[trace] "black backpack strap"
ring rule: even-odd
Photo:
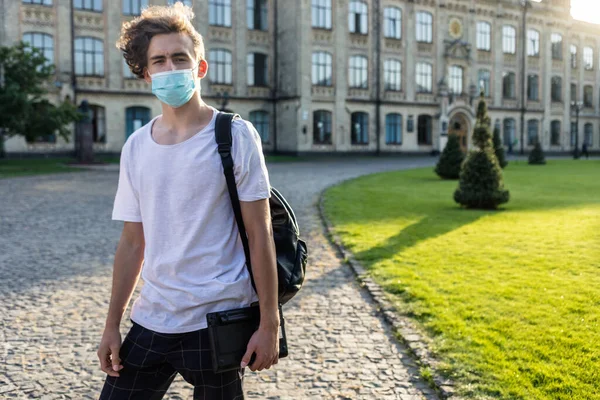
[[[231,202],[234,212],[244,250],[246,261],[246,265],[251,279],[252,287],[256,290],[252,272],[250,256],[249,245],[245,227],[243,220],[234,174],[234,165],[231,152],[232,142],[232,134],[231,132],[232,120],[240,116],[236,114],[218,112],[215,124],[215,137],[218,147],[218,152],[221,158]]]

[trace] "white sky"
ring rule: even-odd
[[[573,18],[581,20],[588,22],[600,24],[600,0],[571,0],[571,13]]]

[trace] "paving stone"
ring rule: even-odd
[[[96,353],[108,307],[112,275],[112,264],[122,225],[110,219],[118,177],[114,168],[107,170],[5,179],[0,181],[0,205],[0,224],[0,398],[96,399],[106,377],[99,368]],[[337,255],[327,239],[316,207],[322,190],[343,180],[371,173],[433,165],[434,158],[380,158],[334,159],[315,162],[269,164],[271,180],[290,202],[298,218],[302,235],[309,244],[309,262],[305,287],[284,309],[289,339],[290,355],[273,368],[257,373],[247,370],[245,385],[247,398],[318,399],[436,399],[421,381],[407,356],[407,349],[397,342],[368,293],[358,285],[353,272]],[[191,399],[192,388],[178,376],[164,399]],[[122,325],[123,338],[130,326],[128,309]]]

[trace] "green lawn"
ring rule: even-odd
[[[505,184],[510,191],[511,201],[496,212],[462,210],[451,200],[458,181],[442,181],[429,169],[387,173],[360,178],[330,189],[325,193],[325,210],[343,241],[396,302],[399,311],[414,319],[432,340],[434,353],[442,362],[441,373],[458,381],[461,395],[476,399],[598,399],[600,393],[600,161],[561,160],[538,166],[512,162],[504,172]]]

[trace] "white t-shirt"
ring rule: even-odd
[[[217,110],[213,109],[213,118],[206,127],[187,140],[173,145],[160,145],[151,137],[151,128],[157,117],[131,135],[122,148],[119,181],[112,216],[113,220],[142,222],[145,239],[145,248],[142,275],[144,285],[132,308],[131,319],[146,328],[161,333],[182,333],[207,328],[206,313],[247,306],[258,300],[251,283],[246,266],[243,248],[226,185],[221,159],[218,153],[214,130]],[[270,198],[270,185],[259,136],[252,124],[242,120],[234,120],[232,126],[234,170],[240,201],[249,201]]]

